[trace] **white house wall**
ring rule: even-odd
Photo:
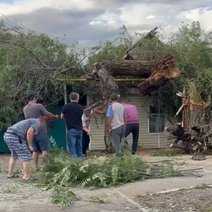
[[[167,135],[164,133],[149,133],[148,124],[148,97],[141,97],[137,95],[131,95],[121,100],[127,103],[131,103],[137,106],[139,114],[140,120],[139,144],[142,148],[159,148],[166,147],[168,144],[167,139]],[[95,150],[103,150],[105,149],[104,138],[104,124],[105,120],[99,114],[96,120],[93,117],[91,120],[91,140],[90,149]],[[132,140],[132,136],[129,136],[127,139],[130,144],[131,144]]]

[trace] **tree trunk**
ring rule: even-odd
[[[103,95],[104,97],[108,97],[105,93],[109,94],[113,91],[117,90],[117,86],[116,86],[112,77],[117,76],[135,76],[139,78],[145,78],[146,80],[139,85],[139,93],[142,95],[146,95],[150,94],[150,93],[163,85],[168,81],[175,78],[179,77],[180,73],[179,69],[176,67],[175,60],[173,56],[167,56],[158,60],[151,61],[129,60],[122,60],[121,62],[113,61],[93,64],[92,73],[87,76],[87,79],[99,80],[102,85],[102,90],[104,90]]]
[[[156,61],[150,61],[150,62],[135,60],[124,60],[120,62],[107,62],[102,64],[106,70],[107,70],[109,75],[116,76],[127,76],[125,75],[131,76],[135,76],[140,77],[147,78],[150,76],[154,69],[157,63]]]
[[[99,63],[94,64],[92,71],[92,73],[96,73],[97,72],[102,68],[104,67],[107,71],[109,75],[114,76],[127,76],[125,75],[131,76],[135,76],[139,77],[146,78],[150,77],[150,75],[156,72],[159,72],[169,70],[169,73],[166,73],[170,75],[171,70],[175,70],[176,68],[175,60],[173,56],[167,56],[158,60],[149,61],[133,60],[123,60],[119,62],[115,61],[110,61]]]

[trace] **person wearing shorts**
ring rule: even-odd
[[[45,116],[49,118],[47,119],[55,119],[60,117],[57,115],[51,114],[53,113],[48,112],[42,104],[37,103],[38,96],[36,92],[32,91],[29,91],[26,98],[27,98],[28,103],[23,109],[23,111],[25,119],[33,118],[37,118],[41,116]],[[42,157],[45,158],[46,158],[50,147],[50,140],[48,134],[46,126],[39,134],[34,137],[33,142],[33,158],[35,165],[35,169],[37,172],[40,168],[39,167],[39,157],[40,153],[42,153]]]
[[[14,172],[13,172],[16,162],[18,158],[23,162],[23,180],[27,180],[30,178],[29,167],[29,163],[31,159],[31,151],[33,151],[33,137],[40,133],[45,127],[46,122],[47,118],[45,117],[40,117],[39,119],[35,119],[33,118],[21,121],[8,128],[6,132],[4,134],[4,140],[8,147],[11,152],[11,159],[10,157],[8,172],[7,177],[10,178],[14,176]]]

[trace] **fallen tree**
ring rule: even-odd
[[[157,60],[150,61],[132,60],[133,59],[127,60],[123,60],[120,62],[114,61],[110,61],[98,63],[95,63],[92,68],[92,72],[87,76],[87,79],[92,79],[100,82],[104,88],[107,88],[107,93],[110,93],[116,90],[118,86],[114,83],[113,77],[120,76],[134,76],[138,78],[144,78],[144,81],[138,85],[140,95],[147,95],[158,88],[163,85],[168,81],[175,78],[179,77],[180,73],[179,69],[176,67],[175,58],[172,56],[167,56]],[[102,94],[106,94],[108,96],[104,90]],[[130,58],[129,56],[124,58]]]
[[[176,94],[182,98],[182,105],[175,115],[179,115],[182,111],[182,123],[179,123],[177,127],[173,130],[168,129],[169,133],[172,135],[171,140],[173,140],[172,147],[176,147],[180,148],[185,149],[186,152],[193,154],[192,158],[196,160],[202,160],[206,159],[205,151],[212,148],[212,118],[211,107],[210,103],[207,103],[202,100],[200,95],[195,86],[194,83],[190,83],[189,95],[187,97],[184,92],[179,92]]]

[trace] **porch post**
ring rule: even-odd
[[[64,98],[64,105],[67,104],[67,86],[65,82],[63,86]],[[66,140],[66,148],[68,153],[69,153],[68,148],[67,134],[67,128],[65,123],[66,138],[65,136]]]

